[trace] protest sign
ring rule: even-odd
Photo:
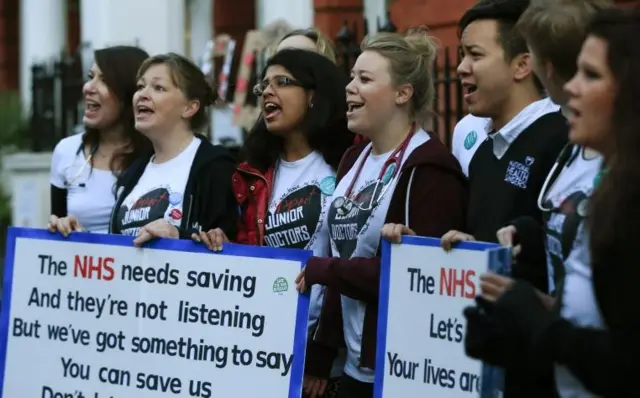
[[[296,292],[295,279],[311,253],[302,250],[226,245],[222,253],[211,253],[201,244],[183,240],[161,239],[142,249],[133,247],[131,237],[96,234],[73,233],[67,238],[41,230],[11,228],[9,232],[0,327],[0,345],[2,397],[76,398],[181,397],[300,397],[303,372],[309,298]]]
[[[431,396],[441,398],[476,397],[491,398],[498,397],[501,386],[501,372],[497,373],[493,367],[483,367],[482,363],[466,356],[464,350],[464,337],[466,322],[462,312],[465,307],[474,304],[474,299],[479,293],[479,276],[490,268],[502,274],[510,273],[511,252],[492,244],[472,242],[459,244],[452,252],[446,252],[441,248],[439,239],[416,237],[402,237],[402,244],[393,244],[383,239],[380,289],[375,387],[375,398]]]

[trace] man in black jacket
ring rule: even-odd
[[[465,98],[471,114],[461,120],[454,131],[453,152],[468,173],[470,192],[467,231],[449,231],[442,239],[442,246],[448,250],[456,242],[466,240],[497,242],[496,232],[517,217],[529,216],[541,223],[542,213],[537,205],[538,195],[555,160],[567,141],[568,128],[558,106],[544,96],[542,85],[533,72],[531,55],[525,41],[516,28],[516,24],[529,5],[526,0],[481,0],[465,12],[459,22],[463,59],[457,70],[466,91]],[[493,353],[501,358],[498,364],[505,367],[505,397],[546,397],[554,393],[551,368],[544,379],[532,376],[528,368],[528,352],[502,352],[502,347],[496,347]],[[542,246],[528,258],[522,257],[512,268],[512,276],[529,282],[546,293],[548,279]],[[506,340],[501,346],[510,346]]]

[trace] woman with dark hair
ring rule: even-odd
[[[215,100],[215,93],[207,83],[203,72],[188,59],[178,54],[170,53],[151,57],[142,64],[137,74],[137,90],[133,98],[135,127],[151,141],[153,150],[138,158],[117,181],[118,196],[110,224],[110,233],[135,236],[134,245],[139,246],[153,238],[181,238],[190,239],[193,233],[220,227],[234,238],[238,214],[231,187],[231,177],[235,167],[235,160],[225,147],[213,145],[200,133],[205,130],[209,121],[207,109]]]
[[[263,112],[250,133],[241,152],[244,162],[240,164],[233,178],[234,193],[242,212],[236,242],[245,244],[287,248],[311,249],[318,256],[329,256],[329,246],[326,233],[322,233],[325,210],[335,187],[335,176],[341,157],[353,141],[354,134],[347,129],[345,88],[348,77],[324,54],[298,49],[285,48],[276,53],[267,63],[263,79],[255,88]],[[330,398],[335,391],[345,361],[339,358],[334,363],[333,382],[306,383],[304,389],[307,394],[323,393]],[[322,288],[318,285],[311,293],[309,335],[315,329],[322,299]],[[212,249],[221,251],[223,242],[229,241],[223,229],[200,233],[201,239]]]
[[[281,247],[304,248],[314,243],[325,202],[335,187],[335,172],[342,156],[353,140],[353,134],[347,128],[344,88],[347,80],[343,72],[327,58],[315,52],[296,49],[283,49],[268,60],[263,79],[253,90],[259,98],[262,111],[259,119],[250,132],[241,151],[242,161],[233,177],[233,186],[236,199],[242,210],[236,242],[245,244]],[[213,250],[220,250],[224,241],[229,241],[223,228],[200,235]],[[296,216],[284,217],[278,214],[294,210],[298,212]]]
[[[296,29],[286,34],[274,45],[275,51],[279,51],[286,48],[294,48],[315,51],[323,55],[335,63],[337,63],[336,49],[331,39],[315,28],[307,28],[305,29]],[[359,134],[355,134],[353,145],[367,140],[367,138]]]
[[[65,236],[73,231],[107,232],[110,214],[115,202],[114,185],[118,174],[129,166],[135,158],[150,147],[149,141],[135,129],[131,101],[135,90],[137,70],[148,55],[143,49],[130,46],[116,46],[97,50],[94,54],[95,61],[90,70],[87,82],[83,85],[83,92],[85,111],[83,118],[85,132],[65,138],[58,143],[53,152],[51,171],[51,214],[49,228],[52,232],[57,230]]]
[[[533,369],[544,369],[549,362],[566,367],[593,394],[606,397],[633,397],[638,395],[636,378],[640,371],[640,344],[637,336],[640,331],[640,310],[636,292],[637,282],[640,278],[640,253],[637,248],[637,225],[640,215],[640,103],[636,100],[640,93],[640,47],[631,38],[640,36],[640,11],[616,9],[602,10],[592,21],[578,60],[578,72],[565,87],[570,97],[567,107],[569,111],[570,139],[573,143],[594,149],[604,156],[603,171],[593,184],[597,186],[589,204],[577,210],[586,216],[589,230],[593,289],[599,310],[607,330],[578,326],[559,314],[558,305],[550,311],[541,296],[532,286],[520,281],[507,285],[493,304],[479,299],[483,311],[471,307],[464,313],[479,318],[493,330],[501,329],[537,355],[540,361],[528,365]],[[483,354],[475,356],[484,359]]]

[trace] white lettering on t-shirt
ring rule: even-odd
[[[352,167],[341,180],[336,189],[332,202],[327,211],[327,216],[333,257],[348,259],[355,257],[371,258],[376,255],[380,240],[380,232],[385,221],[390,202],[400,176],[401,167],[413,150],[430,139],[429,135],[423,131],[417,131],[411,139],[403,157],[397,167],[398,172],[391,180],[384,182],[379,180],[381,171],[392,152],[375,156],[368,156],[354,184],[352,195],[348,200],[351,204],[351,208],[341,207],[344,211],[338,211],[335,203],[343,201],[345,192],[356,176],[356,171],[370,147],[365,148]],[[366,304],[342,295],[343,328],[347,349],[347,357],[344,372],[350,376],[362,382],[373,383],[374,373],[371,369],[361,368],[359,363],[363,325]]]
[[[328,255],[327,250],[327,239],[319,233],[323,225],[323,213],[329,197],[333,194],[335,187],[335,174],[319,152],[313,152],[302,159],[293,162],[279,161],[275,173],[274,189],[271,196],[265,224],[265,244],[271,247],[310,249],[324,256]]]
[[[563,169],[544,199],[544,208],[552,208],[546,224],[547,238],[547,260],[550,290],[554,290],[561,271],[564,275],[561,315],[570,322],[581,327],[604,328],[604,323],[595,299],[591,277],[591,261],[589,247],[589,236],[586,223],[587,214],[584,210],[594,186],[594,180],[601,166],[601,158],[585,159],[581,151],[573,162]],[[571,372],[567,367],[555,365],[556,385],[559,395],[565,397],[594,397]]]
[[[125,235],[136,236],[142,227],[155,220],[162,219],[177,227],[181,225],[183,218],[189,215],[183,215],[184,192],[194,158],[200,143],[200,139],[194,137],[190,145],[176,157],[164,163],[157,164],[150,160],[135,187],[123,201],[116,214],[116,220],[121,234]]]

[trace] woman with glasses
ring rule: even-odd
[[[419,127],[427,118],[435,97],[433,64],[437,51],[433,38],[419,29],[404,37],[397,34],[381,33],[366,38],[361,45],[362,51],[353,68],[350,83],[346,86],[348,128],[367,137],[370,141],[350,148],[344,156],[337,174],[338,182],[326,215],[327,232],[332,254],[326,257],[312,257],[298,278],[298,289],[305,292],[309,286],[320,284],[328,287],[314,341],[307,350],[306,378],[327,379],[331,363],[342,341],[346,343],[347,359],[338,395],[345,398],[372,398],[375,366],[380,266],[379,246],[383,225],[388,223],[403,224],[420,236],[438,236],[453,227],[464,228],[467,195],[465,178],[458,163],[441,142]]]
[[[323,213],[335,188],[335,173],[343,153],[351,145],[354,136],[347,128],[346,113],[347,109],[344,89],[348,77],[328,58],[315,52],[285,47],[268,60],[262,80],[254,89],[262,110],[260,118],[248,136],[241,153],[243,160],[233,177],[233,188],[241,213],[236,243],[284,248],[310,249],[318,256],[329,256]],[[226,231],[219,229],[201,233],[199,237],[211,250],[222,250],[223,243],[228,241]],[[309,332],[313,331],[320,307],[322,290],[316,288],[311,297]],[[330,397],[337,384],[325,382],[304,386],[307,394],[322,393]],[[334,375],[340,376],[344,362],[337,360]]]
[[[339,68],[324,56],[310,51],[284,48],[268,60],[262,81],[253,88],[263,113],[249,134],[241,151],[242,161],[233,177],[233,189],[242,214],[235,241],[244,244],[278,247],[305,248],[314,242],[323,204],[335,189],[335,171],[342,155],[352,142],[354,135],[347,130],[344,88],[346,77]],[[223,228],[200,233],[200,238],[213,250],[221,250],[223,243],[229,241]]]
[[[51,214],[49,228],[52,232],[57,230],[66,236],[73,231],[107,232],[111,211],[115,202],[114,186],[118,174],[129,166],[141,153],[150,148],[150,142],[135,129],[133,111],[131,103],[135,91],[137,70],[149,54],[138,47],[117,46],[97,50],[94,54],[95,60],[83,89],[85,110],[83,118],[84,132],[65,138],[58,143],[53,152],[50,178],[51,186]]]

